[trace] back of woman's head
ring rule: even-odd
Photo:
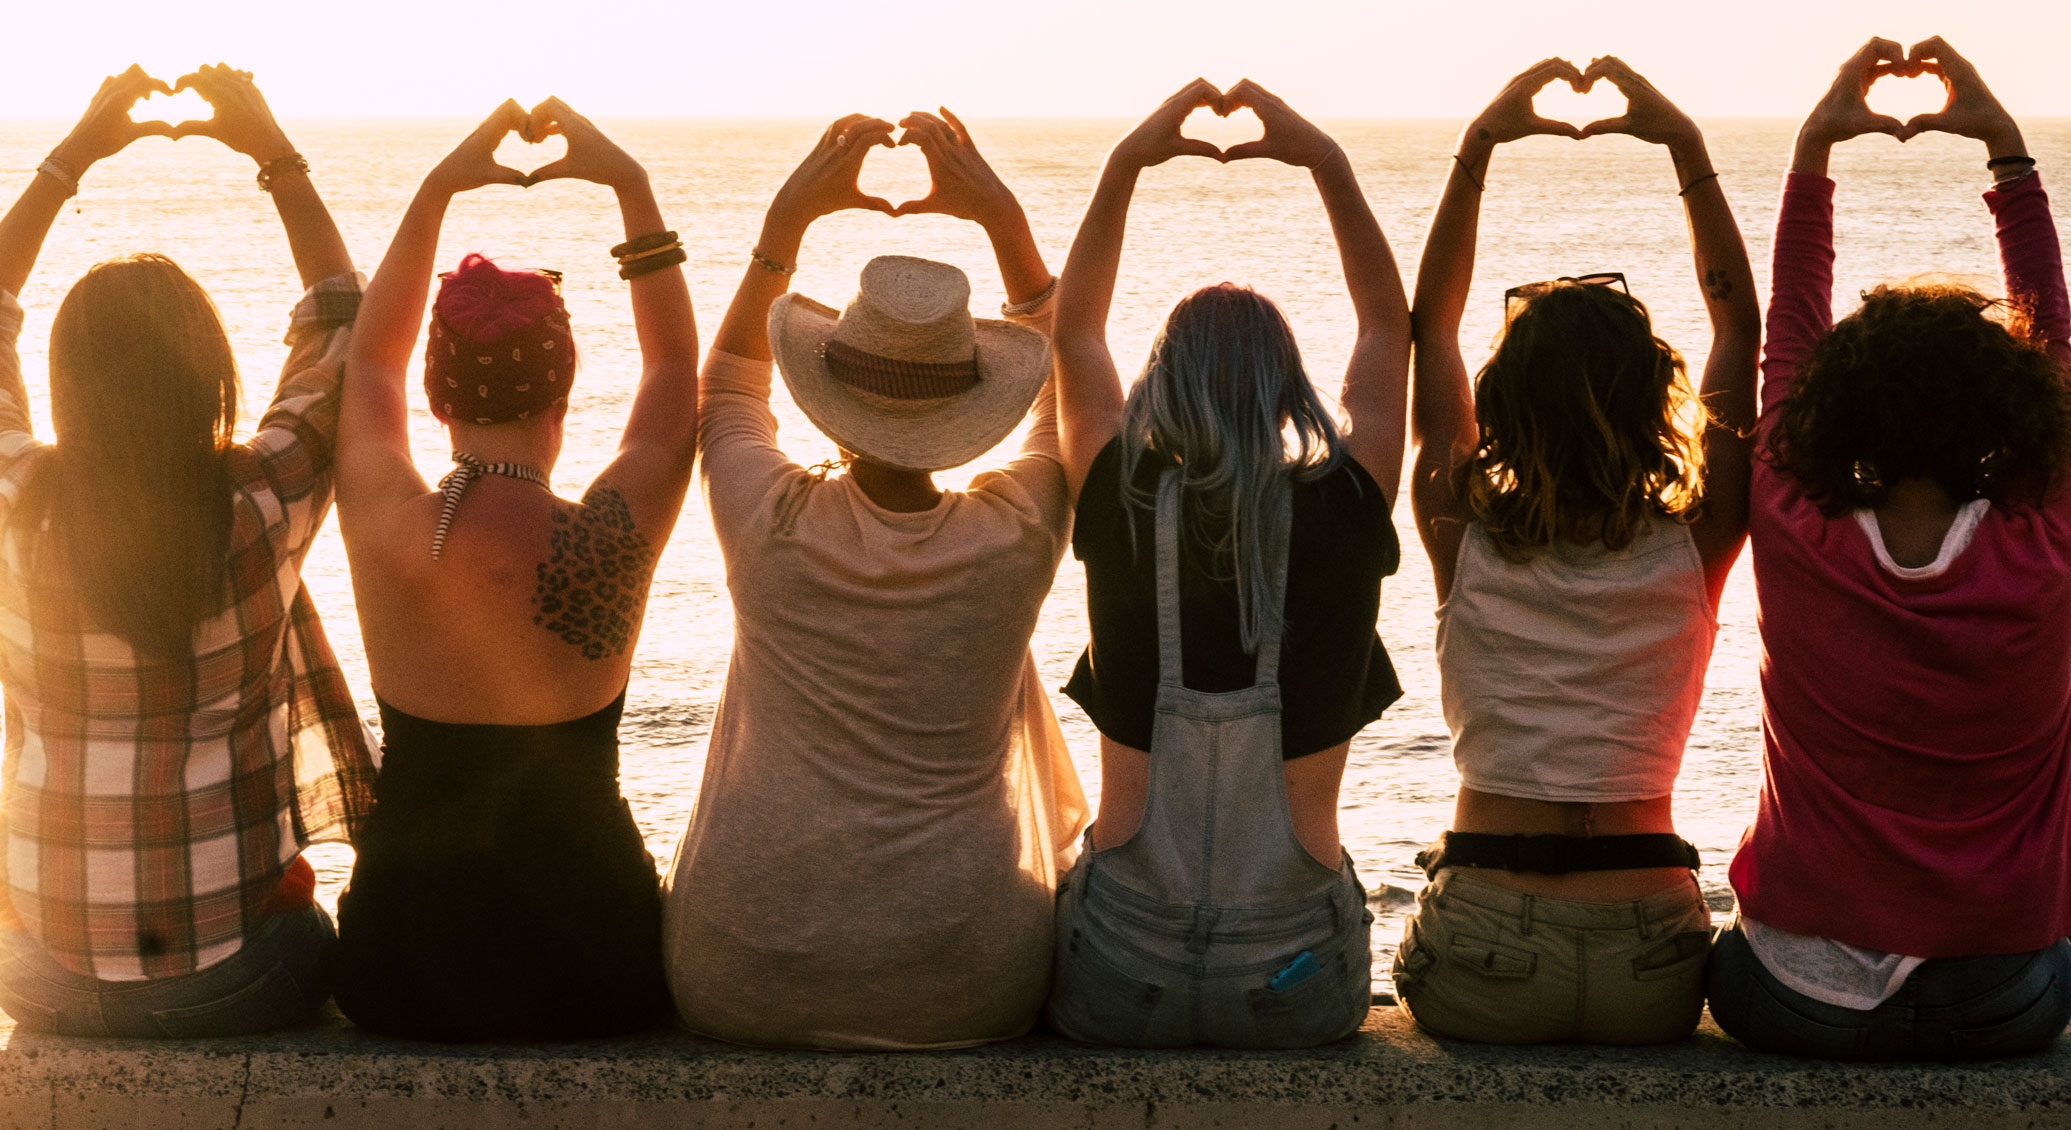
[[[1236,580],[1241,637],[1246,649],[1254,649],[1262,626],[1282,611],[1268,606],[1267,541],[1289,500],[1283,487],[1287,477],[1317,478],[1335,469],[1345,457],[1342,436],[1311,384],[1287,319],[1274,303],[1249,288],[1225,283],[1198,290],[1175,306],[1153,344],[1144,371],[1127,398],[1122,428],[1122,486],[1125,503],[1148,509],[1152,500],[1135,486],[1136,470],[1143,457],[1179,463],[1185,488],[1184,529],[1209,551],[1214,572]]]
[[[1946,281],[1879,286],[1863,296],[1863,305],[1820,339],[1797,372],[1793,390],[1766,442],[1766,453],[1829,515],[1878,506],[1893,485],[1910,480],[1932,481],[1958,502],[1987,497],[1997,504],[2035,506],[2056,487],[2070,428],[2062,369],[2029,337],[2026,319],[1971,288]]]
[[[1641,302],[1610,286],[1562,281],[1529,298],[1509,319],[1499,344],[1475,383],[1478,444],[1462,470],[1466,500],[1501,555],[1515,561],[1556,542],[1628,547],[1641,526],[1655,517],[1688,515],[1700,498],[1702,413],[1677,352],[1654,334],[1648,312]]]
[[[140,255],[95,265],[69,292],[54,319],[49,359],[55,459],[33,484],[19,513],[17,531],[32,532],[46,520],[53,538],[38,547],[39,569],[62,568],[89,622],[156,658],[173,659],[190,651],[194,624],[219,608],[224,583],[232,504],[224,458],[236,425],[240,387],[229,341],[213,303],[195,281],[166,257]]]

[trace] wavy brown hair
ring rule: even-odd
[[[1646,307],[1620,289],[1563,280],[1528,298],[1508,321],[1494,354],[1475,380],[1478,445],[1460,469],[1463,495],[1500,554],[1514,563],[1557,541],[1619,549],[1629,546],[1645,522],[1659,515],[1687,521],[1701,498],[1703,410],[1689,383],[1682,357],[1654,333]]]
[[[19,544],[34,545],[32,567],[39,579],[62,577],[91,625],[122,638],[145,657],[172,662],[190,656],[195,625],[222,607],[232,516],[232,495],[226,462],[238,415],[239,381],[229,341],[215,306],[199,285],[167,257],[148,254],[97,264],[69,291],[54,319],[49,360],[55,451],[30,484],[15,514],[13,532]]]
[[[1959,503],[1985,497],[1997,505],[2034,506],[2059,485],[2071,430],[2063,370],[2033,339],[2024,313],[1967,286],[1943,280],[1922,280],[1878,287],[1863,295],[1863,305],[1818,341],[1797,371],[1794,386],[1764,444],[1764,456],[1799,483],[1807,495],[1830,517],[1882,504],[1892,484],[1916,479],[1934,482]]]

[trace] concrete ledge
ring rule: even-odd
[[[1834,1065],[1749,1053],[1707,1024],[1693,1041],[1665,1048],[1633,1050],[1572,1047],[1509,1049],[1436,1041],[1417,1033],[1391,1008],[1377,1008],[1357,1038],[1306,1053],[1140,1052],[1089,1048],[1042,1036],[990,1048],[941,1053],[833,1054],[753,1051],[673,1032],[581,1044],[478,1046],[420,1044],[372,1037],[335,1018],[310,1028],[263,1037],[172,1043],[59,1038],[0,1028],[0,1128],[187,1127],[412,1127],[811,1128],[1158,1128],[1162,1130],[1513,1127],[1759,1127],[1764,1128],[2071,1127],[2071,1047],[2023,1060],[1962,1067]]]

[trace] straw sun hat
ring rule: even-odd
[[[969,311],[970,285],[964,273],[954,266],[906,256],[881,256],[865,265],[856,298],[841,312],[796,293],[782,295],[769,310],[769,334],[777,364],[796,403],[814,425],[848,451],[880,464],[929,473],[969,463],[1003,440],[1025,416],[1049,373],[1049,342],[1042,333],[1004,321],[973,318]]]

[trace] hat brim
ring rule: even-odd
[[[767,327],[777,366],[796,404],[814,425],[844,449],[886,466],[928,473],[960,466],[980,457],[1009,435],[1027,414],[1050,372],[1050,342],[1043,333],[1002,320],[974,319],[979,380],[970,391],[938,400],[898,401],[893,414],[884,399],[856,391],[833,378],[822,352],[839,318],[839,311],[798,294],[788,292],[771,305]]]

